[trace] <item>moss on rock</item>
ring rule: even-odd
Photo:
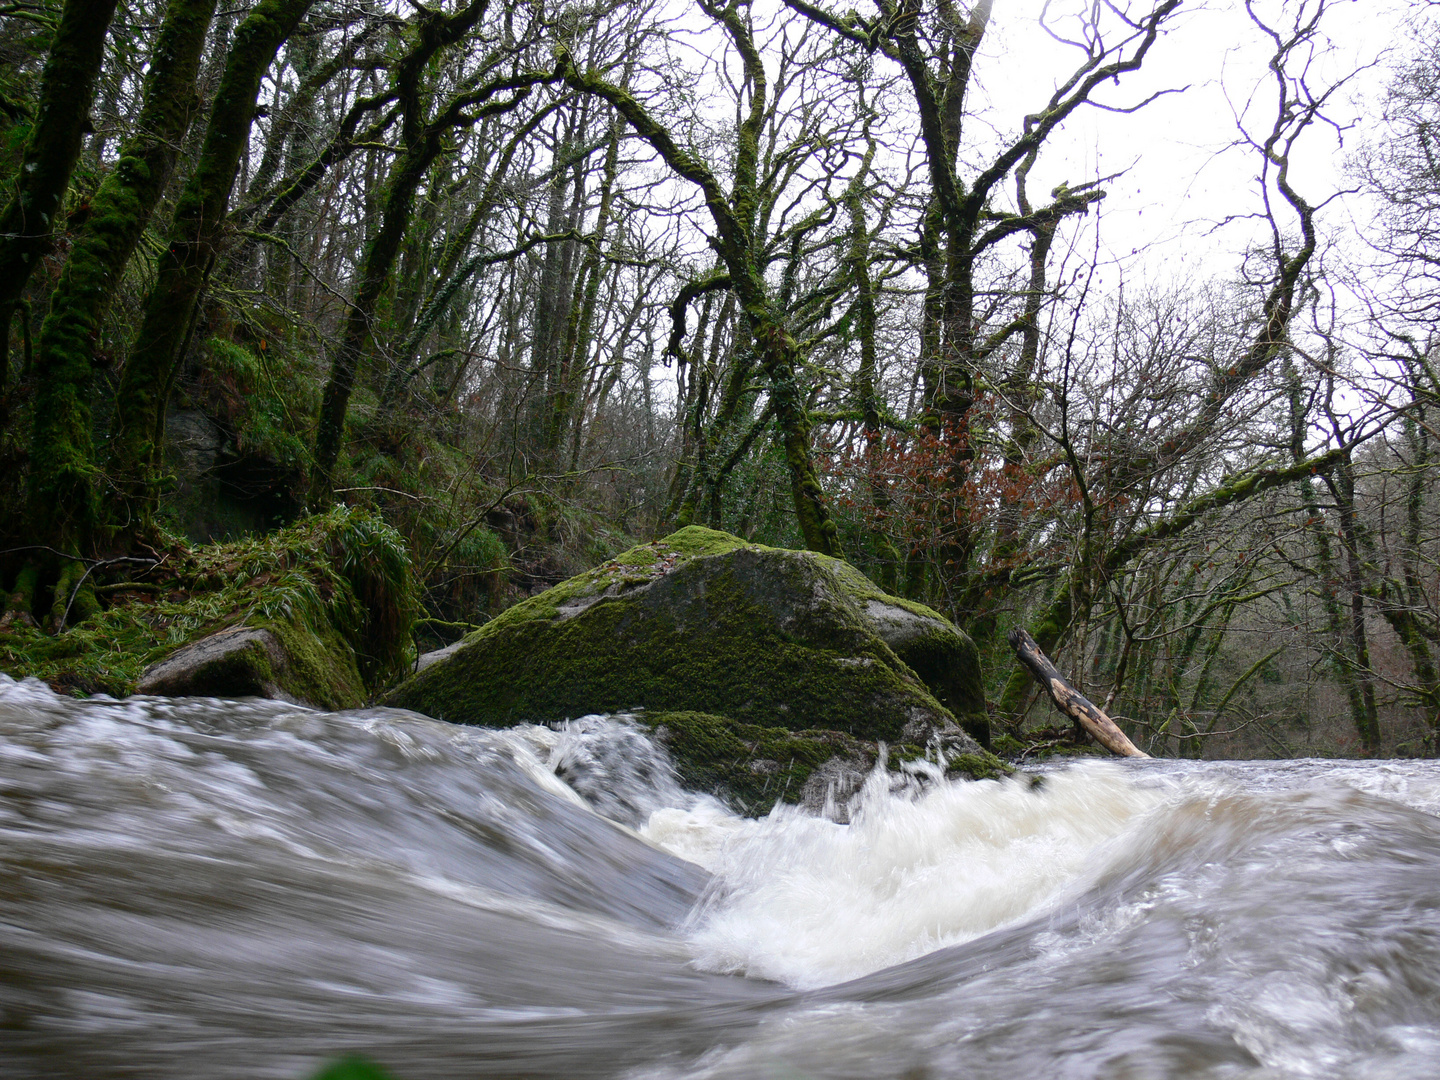
[[[956,715],[936,693],[955,705],[964,720],[985,715],[974,643],[930,608],[886,594],[848,564],[824,555],[764,547],[715,530],[691,525],[651,544],[637,546],[504,612],[391,693],[385,702],[455,722],[501,726],[523,721],[556,721],[597,711],[700,712],[771,730],[838,732],[859,739],[922,743],[935,731],[955,728]],[[905,658],[931,673],[929,686]]]
[[[637,720],[651,731],[674,759],[679,778],[687,788],[720,796],[744,814],[764,814],[778,801],[801,802],[808,782],[819,766],[838,757],[867,772],[876,762],[877,744],[861,741],[840,732],[820,730],[791,731],[783,728],[741,723],[722,716],[690,711],[638,714]]]
[[[861,608],[869,625],[982,746],[989,747],[990,731],[978,651],[972,639],[943,616],[922,604],[886,593],[848,563],[830,558],[827,562],[851,598]]]
[[[328,709],[356,708],[365,703],[370,695],[356,659],[356,652],[333,627],[323,625],[318,628],[286,620],[274,620],[260,624],[277,636],[286,655],[288,669],[278,684],[287,695],[301,702]]]
[[[117,581],[105,586],[103,609],[54,636],[16,618],[0,626],[0,670],[17,677],[36,676],[63,692],[128,695],[146,672],[176,652],[220,631],[244,628],[269,635],[283,659],[284,672],[277,672],[269,649],[252,650],[225,662],[231,667],[214,671],[216,689],[168,689],[155,692],[282,696],[328,708],[353,708],[409,664],[409,630],[419,606],[402,539],[370,511],[338,507],[269,536],[189,550],[177,545],[166,555],[164,576],[152,572],[140,583]]]
[[[680,779],[687,788],[718,796],[746,815],[766,814],[777,802],[802,803],[818,810],[827,797],[827,788],[838,779],[849,776],[851,784],[838,792],[842,799],[854,791],[862,777],[873,769],[880,755],[879,745],[834,730],[792,730],[739,722],[726,717],[690,711],[637,714],[634,719],[653,733],[673,758]],[[997,779],[1014,771],[987,752],[946,756],[946,776],[973,779]],[[926,752],[916,745],[900,744],[888,748],[888,761],[893,769],[924,757]]]
[[[858,573],[823,555],[750,545],[726,534],[692,526],[654,543],[637,547],[510,609],[465,639],[465,645],[398,687],[386,702],[451,721],[499,726],[522,721],[554,721],[598,711],[689,710],[721,714],[746,723],[801,729],[839,730],[859,738],[904,741],[925,738],[924,732],[954,726],[954,717],[878,635],[854,595]]]
[[[365,699],[364,685],[355,664],[353,652],[331,631],[317,632],[284,619],[261,626],[233,626],[189,643],[146,670],[135,685],[138,693],[172,696],[263,697],[334,709],[358,707]]]

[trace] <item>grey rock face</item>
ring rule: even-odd
[[[214,466],[226,440],[226,435],[208,416],[197,410],[177,410],[167,415],[165,430],[167,447],[179,472],[184,479],[193,481],[208,473]]]
[[[236,627],[223,630],[185,646],[149,668],[136,683],[137,693],[164,696],[261,697],[307,705],[286,692],[281,684],[290,667],[289,658],[277,636],[269,630],[249,627]]]
[[[415,669],[416,673],[423,671],[437,662],[442,662],[455,654],[463,645],[465,641],[461,640],[439,649],[424,653],[417,658]]]

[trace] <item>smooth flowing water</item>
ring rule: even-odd
[[[747,821],[678,788],[664,755],[624,720],[588,718],[564,729],[467,730],[384,709],[330,715],[267,702],[149,699],[72,701],[0,676],[0,1077],[301,1078],[342,1053],[364,1053],[404,1080],[450,1077],[661,1078],[1426,1078],[1440,1075],[1440,773],[1435,763],[1092,763],[1007,782],[949,784],[920,776],[899,791],[874,776],[843,825],[790,810]]]

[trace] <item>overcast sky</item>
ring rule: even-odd
[[[1254,224],[1238,223],[1215,231],[1216,222],[1258,209],[1256,153],[1234,147],[1237,109],[1253,132],[1268,131],[1275,93],[1265,68],[1273,47],[1248,20],[1241,0],[1194,0],[1151,54],[1143,70],[1103,93],[1106,104],[1129,105],[1160,89],[1190,87],[1185,92],[1162,97],[1137,115],[1118,115],[1094,109],[1083,109],[1049,147],[1031,181],[1035,192],[1128,168],[1125,178],[1110,183],[1103,209],[1102,243],[1122,262],[1127,276],[1233,274],[1237,255],[1258,233]],[[980,89],[998,124],[1044,105],[1057,80],[1075,67],[1075,53],[1053,41],[1039,26],[1043,0],[995,0],[993,20],[981,51]],[[1324,23],[1335,48],[1318,62],[1311,78],[1316,87],[1378,60],[1380,65],[1356,78],[1331,109],[1332,118],[1345,125],[1375,114],[1387,79],[1386,49],[1405,51],[1407,43],[1397,30],[1409,5],[1399,0],[1332,0]],[[1340,137],[1333,129],[1316,128],[1306,138],[1290,173],[1299,192],[1315,203],[1346,186],[1343,161],[1375,128],[1364,123]],[[1361,206],[1334,205],[1326,213],[1327,232],[1364,213]],[[1056,0],[1051,10],[1074,8],[1074,0]],[[1261,4],[1268,14],[1280,9],[1279,0]]]

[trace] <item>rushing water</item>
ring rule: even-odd
[[[589,718],[563,731],[462,729],[385,709],[330,715],[272,703],[150,699],[71,701],[0,675],[0,1077],[303,1078],[340,1053],[364,1053],[400,1077],[715,1078],[1432,1078],[1440,1074],[1440,771],[1433,763],[1095,763],[1004,783],[919,782],[899,792],[873,777],[845,826],[790,810],[748,821],[677,788],[663,755],[624,722]]]

